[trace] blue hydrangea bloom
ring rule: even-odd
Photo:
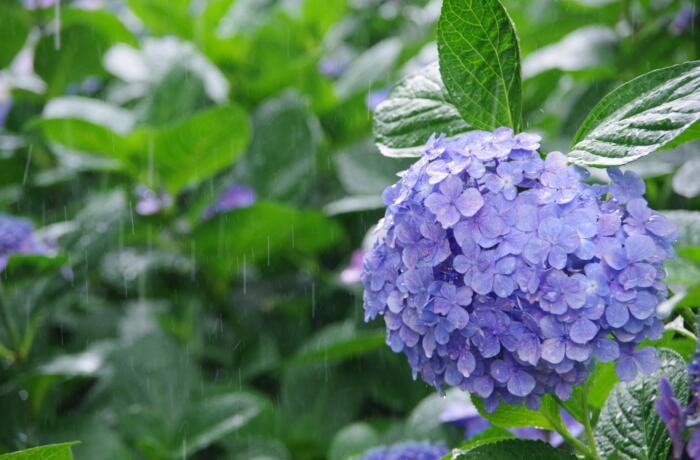
[[[207,220],[217,214],[240,208],[248,207],[254,204],[257,199],[257,194],[253,189],[244,185],[237,184],[233,184],[226,189],[217,199],[214,203],[205,210],[202,217]]]
[[[437,460],[443,457],[449,452],[447,448],[440,444],[433,444],[426,442],[407,441],[387,447],[379,447],[371,449],[365,453],[362,457],[358,457],[354,460]]]
[[[10,255],[15,254],[42,254],[48,252],[48,248],[34,237],[34,228],[31,222],[25,219],[0,214],[0,270],[4,269],[7,264]]]
[[[673,256],[672,242],[677,238],[677,226],[646,205],[644,182],[633,173],[609,169],[610,185],[585,184],[586,172],[568,164],[566,156],[556,151],[540,158],[538,136],[502,128],[493,132],[473,131],[453,139],[433,136],[426,146],[422,157],[382,194],[388,210],[376,229],[376,242],[363,261],[364,304],[366,321],[383,314],[387,329],[387,343],[393,351],[405,353],[415,375],[439,389],[450,385],[483,397],[486,410],[494,410],[501,401],[537,409],[542,395],[550,393],[567,400],[574,386],[584,382],[594,361],[615,362],[621,380],[632,380],[638,372],[652,372],[659,364],[653,348],[636,348],[645,338],[658,339],[664,329],[655,308],[667,295],[662,261]]]

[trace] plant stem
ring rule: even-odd
[[[10,311],[2,290],[3,288],[0,282],[0,316],[11,346],[13,355],[17,355],[21,344],[19,333]]]
[[[596,448],[594,436],[591,422],[590,409],[588,403],[588,399],[589,381],[587,380],[584,384],[583,411],[584,410],[583,423],[590,451],[594,460],[602,460]]]
[[[563,424],[554,426],[556,430],[568,444],[580,452],[584,454],[587,458],[597,460],[601,460],[596,451],[592,450],[582,442],[574,437]]]

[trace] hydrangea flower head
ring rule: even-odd
[[[448,453],[448,449],[440,444],[433,444],[426,442],[407,441],[407,442],[398,443],[388,447],[379,447],[371,449],[365,453],[362,457],[358,457],[353,460],[438,460]]]
[[[40,254],[48,252],[48,248],[37,239],[34,234],[34,228],[31,222],[25,219],[0,214],[0,270],[4,269],[7,264],[10,255],[15,254]]]
[[[647,206],[643,181],[633,173],[610,168],[611,185],[587,185],[585,171],[568,164],[565,156],[557,151],[540,158],[538,136],[502,128],[492,132],[474,131],[452,139],[431,137],[421,158],[382,194],[388,210],[378,226],[375,244],[363,261],[364,304],[366,321],[383,314],[387,329],[387,344],[396,352],[404,352],[415,374],[440,390],[445,386],[457,387],[483,397],[486,410],[494,410],[501,401],[537,409],[541,396],[549,392],[567,400],[574,386],[584,382],[594,361],[615,362],[621,380],[632,380],[639,371],[649,373],[659,365],[653,348],[635,349],[645,338],[658,339],[663,329],[655,307],[667,294],[662,261],[673,256],[672,243],[678,235],[674,224]]]

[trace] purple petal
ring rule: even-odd
[[[660,361],[654,347],[648,346],[635,351],[633,355],[634,356],[634,360],[640,369],[644,374],[651,374],[657,371],[660,367]]]
[[[582,344],[588,343],[590,341],[595,337],[598,332],[598,326],[588,319],[582,318],[574,322],[570,327],[569,334],[571,338],[575,343]]]
[[[655,312],[658,302],[657,297],[646,291],[640,291],[637,296],[637,298],[633,302],[629,304],[629,312],[635,317],[641,320],[647,319]]]
[[[482,196],[476,188],[469,188],[463,192],[456,201],[455,204],[461,214],[466,217],[470,217],[476,214],[484,205],[484,201]]]
[[[476,362],[474,356],[468,351],[464,351],[461,355],[457,363],[458,369],[465,378],[468,378],[474,370],[476,366]]]
[[[506,383],[511,377],[511,369],[508,364],[501,360],[496,360],[491,363],[490,370],[490,374],[494,379],[500,383]]]
[[[453,200],[457,199],[460,195],[462,193],[464,184],[457,176],[451,175],[440,184],[439,189],[442,194],[447,198]]]
[[[615,365],[615,369],[621,381],[633,381],[637,374],[637,367],[632,358],[627,356],[623,356]]]
[[[617,328],[621,327],[625,325],[629,319],[629,313],[628,309],[624,304],[617,302],[612,302],[607,308],[605,312],[605,316],[606,320],[610,326]]]
[[[535,386],[535,381],[533,377],[524,371],[518,370],[513,374],[508,382],[507,387],[508,389],[513,395],[522,397],[526,396],[531,393]]]
[[[564,358],[565,354],[565,348],[564,343],[560,339],[552,338],[544,341],[541,348],[542,359],[549,362],[553,364],[557,364],[561,362]]]
[[[616,360],[619,356],[620,353],[618,344],[613,340],[606,338],[602,338],[594,343],[594,353],[597,360],[602,363],[610,362]]]
[[[633,235],[625,240],[625,251],[628,261],[633,262],[643,260],[655,253],[656,247],[651,237],[644,235]]]
[[[493,381],[490,377],[486,376],[482,376],[474,379],[473,386],[473,391],[480,397],[484,398],[488,398],[492,394],[494,386]]]

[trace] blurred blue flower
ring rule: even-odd
[[[395,444],[388,447],[380,447],[374,448],[366,452],[363,456],[354,458],[356,460],[438,460],[448,453],[448,449],[441,444],[432,444],[428,442],[422,442],[408,441]]]
[[[49,254],[49,247],[45,244],[37,239],[34,233],[34,228],[31,222],[25,219],[0,214],[0,271],[6,267],[9,257],[13,254]]]
[[[684,433],[687,428],[691,428],[685,449],[689,457],[694,460],[700,460],[700,344],[698,344],[694,357],[688,366],[688,372],[690,383],[690,402],[685,409],[675,396],[669,380],[665,377],[660,378],[659,393],[654,404],[655,410],[666,425],[672,442],[673,447],[672,456],[677,459],[682,458],[684,443]]]
[[[351,257],[350,265],[341,271],[340,276],[340,281],[344,284],[348,285],[355,284],[360,282],[360,277],[362,270],[362,261],[364,257],[364,251],[360,249],[354,251]]]
[[[426,145],[423,156],[382,194],[387,210],[376,231],[376,242],[364,259],[362,277],[366,320],[383,314],[387,328],[387,343],[393,351],[405,353],[414,373],[440,390],[447,384],[483,397],[486,410],[494,410],[501,401],[536,409],[543,394],[552,393],[566,400],[574,387],[586,379],[594,359],[604,362],[616,361],[616,368],[623,381],[653,370],[659,365],[652,348],[635,349],[645,338],[656,339],[662,334],[662,323],[654,309],[666,296],[663,262],[674,254],[671,244],[679,234],[675,225],[646,205],[644,183],[637,175],[610,167],[610,186],[587,185],[585,171],[567,164],[567,157],[556,151],[540,159],[538,135],[524,133],[514,135],[511,129],[501,128],[493,132],[473,131],[453,139],[433,136]]]
[[[205,219],[209,219],[217,214],[237,209],[251,206],[257,201],[257,193],[251,188],[244,185],[237,184],[233,184],[226,189],[217,199],[214,203],[205,210],[202,217]]]
[[[681,458],[683,449],[683,441],[682,436],[685,429],[685,412],[676,398],[670,383],[666,377],[660,378],[659,395],[656,399],[654,406],[657,412],[668,428],[669,434],[672,441],[674,458]]]
[[[684,5],[673,20],[670,26],[671,32],[675,35],[680,35],[682,34],[691,27],[696,16],[696,10],[694,5]]]
[[[162,191],[159,193],[143,185],[138,185],[135,189],[135,193],[137,197],[137,201],[135,209],[137,214],[145,216],[156,214],[164,208],[170,207],[172,204],[172,199],[166,191]]]
[[[375,111],[379,104],[386,100],[392,88],[392,84],[385,87],[377,90],[370,91],[366,98],[366,102],[367,106],[371,111]]]

